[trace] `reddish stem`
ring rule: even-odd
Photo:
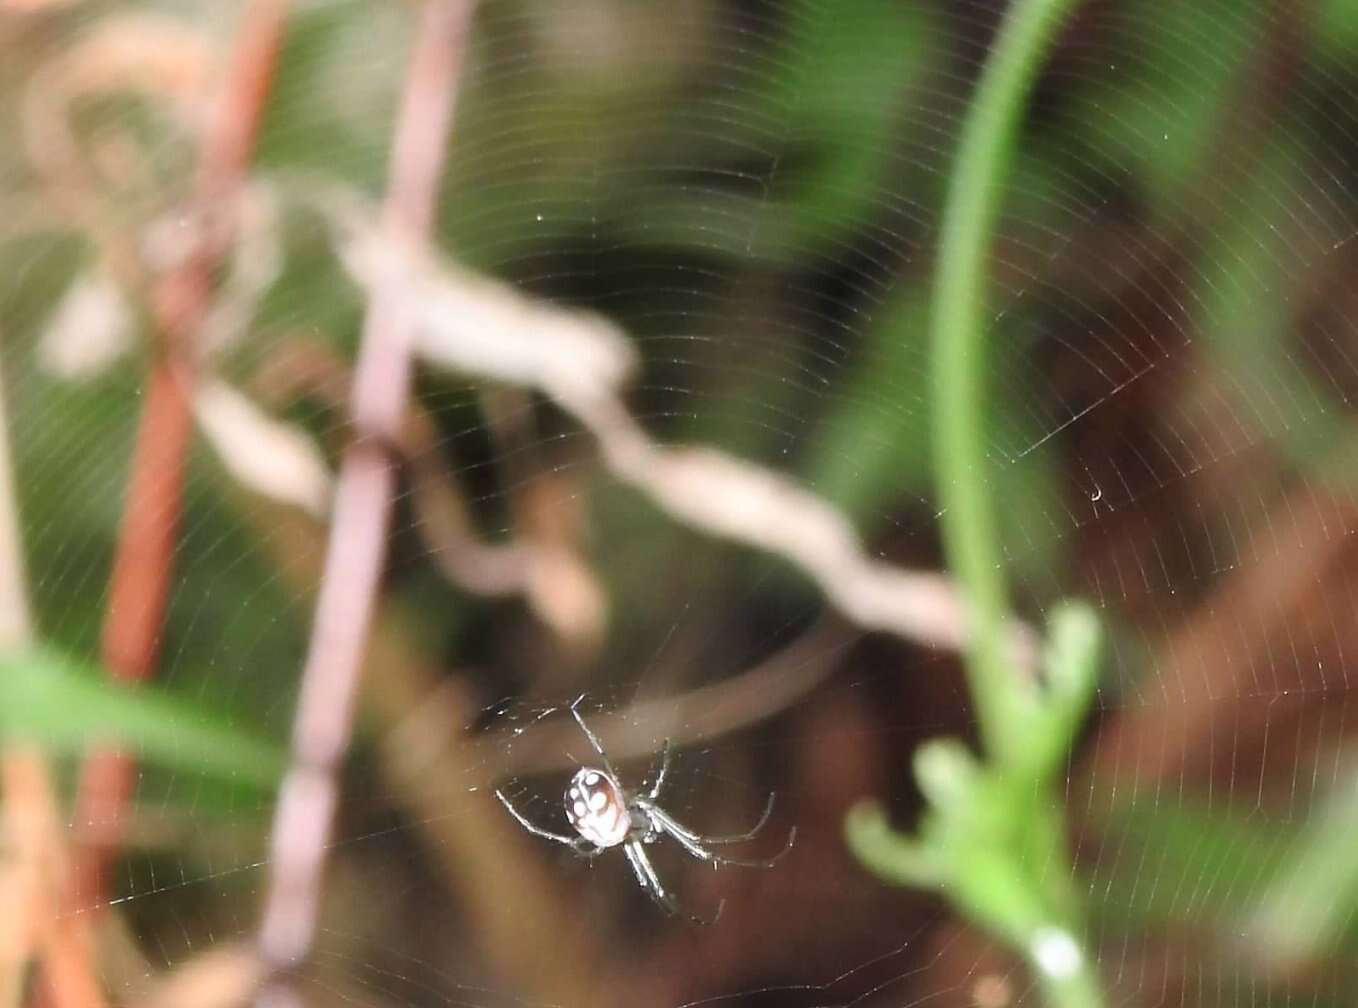
[[[187,453],[192,431],[190,393],[195,367],[193,338],[211,303],[214,273],[230,242],[227,229],[214,223],[220,205],[232,195],[246,172],[275,68],[287,9],[285,0],[253,0],[244,16],[240,37],[223,80],[220,101],[204,135],[194,193],[195,208],[205,228],[201,239],[183,264],[158,282],[152,296],[157,355],[149,370],[112,574],[101,645],[101,658],[114,680],[130,683],[148,679],[154,672],[172,575]],[[83,768],[76,803],[76,851],[68,903],[91,907],[104,898],[108,865],[117,848],[134,784],[135,766],[126,754],[104,751],[92,753]]]

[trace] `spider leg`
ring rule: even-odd
[[[707,836],[702,838],[705,845],[717,845],[744,842],[755,838],[767,823],[773,810],[776,796],[776,792],[770,792],[766,805],[755,825],[749,830],[741,834],[718,836]]]
[[[638,882],[656,904],[671,916],[682,916],[699,926],[707,926],[716,922],[724,911],[725,900],[720,901],[712,917],[705,918],[686,913],[679,906],[675,897],[667,891],[641,845],[639,841],[630,841],[624,844],[624,851],[636,877]]]
[[[745,842],[755,838],[767,823],[771,815],[775,801],[776,794],[771,792],[762,813],[755,825],[749,830],[740,834],[713,836],[700,836],[693,831],[682,827],[683,831],[693,839],[699,841],[706,846],[732,844]],[[680,825],[675,821],[676,826]]]
[[[717,866],[726,865],[767,868],[773,867],[794,845],[796,834],[795,824],[790,830],[784,847],[769,859],[745,859],[731,858],[709,851],[705,845],[712,842],[683,826],[658,807],[649,805],[646,810],[656,829],[673,837],[692,856]]]
[[[581,846],[582,841],[589,843],[582,837],[570,837],[552,832],[533,823],[515,808],[508,798],[500,789],[496,789],[495,795],[518,823],[530,834],[571,847],[576,853],[584,855],[587,853]]]
[[[667,815],[670,822],[670,830],[684,833],[689,838],[706,846],[732,844],[745,842],[755,838],[767,823],[774,806],[775,794],[771,792],[760,818],[750,830],[740,834],[713,836],[702,836],[680,824]],[[652,796],[648,796],[642,803],[643,809],[657,809]]]
[[[667,738],[664,742],[658,771],[654,781],[646,791],[647,801],[654,802],[658,796],[670,767],[672,751],[671,740]]]
[[[597,754],[603,762],[605,768],[613,779],[617,781],[621,779],[612,765],[598,736],[590,729],[577,709],[579,704],[584,700],[586,694],[581,693],[571,704],[569,708],[571,714]]]

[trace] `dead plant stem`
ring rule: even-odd
[[[240,33],[220,89],[220,98],[203,140],[192,208],[204,231],[191,256],[157,283],[152,293],[156,354],[148,376],[111,578],[100,653],[111,677],[124,682],[144,681],[154,673],[173,572],[186,457],[192,431],[190,399],[194,370],[194,337],[211,304],[214,271],[229,243],[229,232],[220,219],[220,209],[240,183],[248,165],[277,60],[287,8],[286,0],[252,0],[245,12]],[[107,866],[117,848],[134,783],[134,768],[127,755],[111,751],[92,752],[82,770],[74,820],[77,840],[68,905],[91,906],[103,899]]]
[[[324,568],[294,726],[291,764],[283,783],[275,813],[270,853],[270,870],[258,940],[264,974],[257,1006],[300,1005],[287,977],[309,954],[317,922],[322,871],[337,799],[337,770],[350,742],[355,699],[385,553],[396,475],[392,449],[399,441],[410,380],[415,305],[405,282],[395,274],[371,296],[363,330],[351,401],[354,440],[346,450],[340,469]],[[409,241],[424,241],[431,227],[472,5],[471,0],[429,0],[422,9],[393,142],[390,183],[381,221],[384,229]]]

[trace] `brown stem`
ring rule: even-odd
[[[101,645],[102,659],[112,678],[131,683],[151,676],[166,603],[175,542],[184,460],[190,434],[190,416],[180,380],[165,366],[159,363],[152,368],[138,434],[124,516],[114,567]],[[70,902],[82,907],[96,905],[103,897],[107,867],[117,847],[135,776],[131,759],[124,753],[100,750],[90,754],[82,769],[76,809],[77,854],[72,873]]]
[[[372,295],[365,321],[352,395],[354,440],[345,453],[339,473],[330,536],[294,727],[291,768],[285,776],[274,818],[270,856],[271,869],[258,940],[265,978],[256,1005],[299,1005],[284,975],[308,956],[316,924],[322,870],[337,798],[336,771],[350,741],[353,708],[385,550],[397,470],[388,451],[399,439],[410,378],[414,303],[404,284],[394,275]],[[423,7],[393,143],[389,189],[383,212],[383,227],[397,240],[422,241],[430,230],[472,3],[468,0],[430,0]]]
[[[42,754],[13,745],[0,757],[0,781],[3,785],[3,825],[7,848],[2,882],[5,911],[0,964],[7,1006],[17,1004],[30,950],[41,956],[43,967],[42,1002],[54,1008],[101,1008],[105,1005],[94,966],[93,941],[84,916],[62,918],[59,913],[60,883],[67,863],[52,779]]]
[[[213,274],[229,242],[225,227],[211,225],[186,261],[158,282],[152,296],[157,353],[148,375],[112,575],[101,644],[102,659],[114,679],[131,683],[151,677],[155,667],[173,567],[186,457],[192,426],[189,397],[194,368],[192,338],[210,306]],[[246,11],[233,59],[223,79],[219,104],[204,137],[194,195],[197,217],[207,223],[239,184],[248,164],[279,51],[287,5],[283,0],[254,0]],[[117,847],[134,781],[133,764],[124,753],[94,752],[83,767],[76,804],[76,856],[68,904],[95,905],[103,898],[107,865]]]

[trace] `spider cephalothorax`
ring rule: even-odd
[[[579,856],[591,857],[621,845],[640,886],[669,914],[681,913],[674,896],[665,889],[643,847],[666,835],[674,839],[692,856],[717,866],[730,864],[754,867],[770,867],[794,845],[796,828],[790,830],[786,844],[772,859],[754,860],[728,858],[708,850],[710,846],[747,841],[755,837],[770,818],[774,797],[771,793],[757,825],[742,835],[715,837],[703,836],[683,826],[656,803],[670,764],[670,746],[667,739],[654,782],[636,793],[623,786],[601,743],[577,710],[583,695],[570,706],[570,712],[602,762],[603,768],[583,767],[575,773],[563,797],[567,821],[579,836],[570,837],[539,827],[519,812],[500,789],[495,794],[517,822],[532,834],[568,846]],[[711,924],[722,912],[723,902],[711,918],[687,917],[697,923]]]

